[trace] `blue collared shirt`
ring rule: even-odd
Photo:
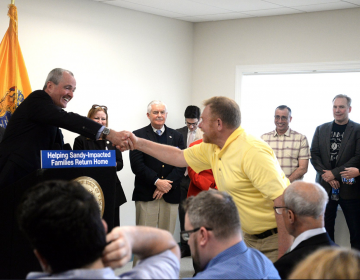
[[[179,279],[180,264],[178,258],[170,251],[168,250],[160,254],[150,257],[140,261],[134,268],[129,271],[124,273],[120,276],[116,276],[111,268],[95,269],[76,269],[67,271],[57,274],[51,274],[43,272],[32,272],[27,275],[27,279]]]
[[[217,255],[209,262],[204,270],[196,275],[193,279],[280,279],[280,277],[272,262],[264,255],[256,249],[248,248],[243,240]]]

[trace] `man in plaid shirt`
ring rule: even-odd
[[[310,154],[309,145],[306,136],[299,133],[291,129],[289,125],[292,119],[291,114],[291,109],[285,105],[281,105],[276,108],[274,122],[276,126],[276,129],[268,133],[263,134],[261,137],[264,141],[268,143],[275,153],[281,167],[288,179],[292,182],[303,178],[303,175],[307,172],[309,159],[311,158]]]

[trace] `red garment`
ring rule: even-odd
[[[188,196],[186,197],[195,196],[202,191],[209,190],[209,188],[217,189],[217,188],[213,174],[211,169],[205,170],[200,172],[199,174],[194,171],[191,167],[188,167],[188,175],[190,179],[190,183],[187,195]],[[202,142],[202,138],[190,144],[189,147],[199,144]]]

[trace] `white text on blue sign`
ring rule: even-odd
[[[62,150],[41,150],[41,168],[58,168],[81,167],[103,167],[116,166],[116,159],[115,150],[76,150],[72,151]]]

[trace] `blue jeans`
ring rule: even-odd
[[[341,198],[337,201],[335,201],[330,199],[326,207],[325,216],[325,227],[331,239],[334,241],[334,233],[335,221],[337,214],[338,205],[340,204],[344,214],[345,218],[350,234],[350,239],[351,247],[360,250],[360,199],[343,199]]]

